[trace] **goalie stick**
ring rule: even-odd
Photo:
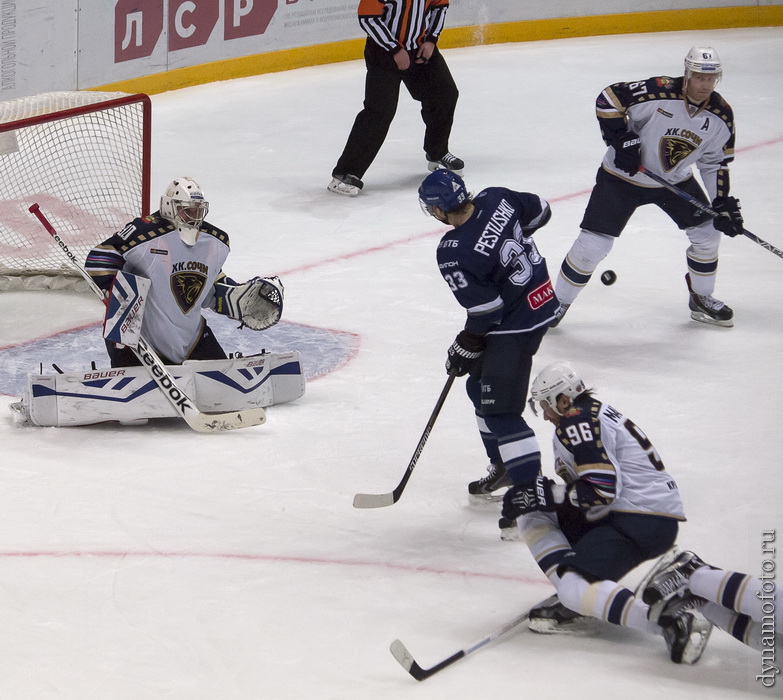
[[[683,199],[689,202],[695,207],[706,214],[714,218],[720,215],[710,207],[706,205],[679,188],[664,179],[644,166],[640,166],[639,171],[648,177]],[[783,258],[783,250],[779,249],[747,230],[743,228],[743,235],[779,257]]]
[[[262,407],[222,413],[202,413],[192,400],[176,383],[175,379],[146,340],[140,334],[137,348],[130,347],[136,356],[176,411],[192,429],[198,432],[220,432],[263,424],[266,419],[265,412]],[[82,266],[35,202],[29,210],[53,238],[65,256],[87,282],[94,293],[103,301],[105,297],[103,290],[98,286]]]
[[[412,457],[400,482],[394,490],[388,493],[380,494],[372,494],[358,493],[354,495],[353,507],[366,509],[390,506],[399,500],[414,469],[453,383],[456,376],[456,369],[451,371],[422,434]]]
[[[398,639],[393,641],[390,646],[390,651],[397,661],[418,681],[423,681],[454,663],[489,644],[522,624],[529,619],[530,613],[534,608],[543,604],[543,602],[530,608],[501,627],[468,647],[458,651],[442,661],[429,668],[424,668],[419,665],[402,642]],[[546,602],[552,598],[548,598]]]

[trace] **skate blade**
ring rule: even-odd
[[[550,619],[536,619],[530,620],[529,627],[530,631],[537,634],[550,635],[591,636],[596,634],[600,623],[597,619],[584,616],[562,624]]]
[[[698,662],[703,654],[709,640],[713,627],[712,623],[707,620],[701,613],[696,613],[697,621],[690,635],[690,642],[687,649],[684,651],[681,663],[687,665],[692,665]]]
[[[733,319],[723,320],[716,319],[702,312],[696,311],[691,311],[691,318],[696,321],[710,325],[714,325],[724,327],[734,327]]]
[[[491,494],[468,494],[468,501],[471,506],[482,507],[495,504],[502,503],[503,497],[503,493],[493,493]]]

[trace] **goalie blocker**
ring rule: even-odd
[[[54,427],[88,425],[112,421],[132,423],[152,418],[179,417],[175,410],[143,367],[110,368],[65,374],[29,374],[25,395],[13,407],[34,425]],[[305,380],[298,350],[279,354],[268,353],[222,360],[189,360],[169,368],[177,383],[193,400],[201,412],[223,412],[270,406],[295,400],[305,393]]]

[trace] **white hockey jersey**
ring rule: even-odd
[[[200,337],[205,322],[200,309],[212,306],[214,299],[214,282],[222,276],[222,267],[229,253],[228,235],[206,222],[202,224],[197,241],[192,247],[184,244],[174,226],[156,212],[149,216],[135,219],[122,230],[88,253],[85,267],[99,286],[107,289],[119,269],[151,280],[152,284],[146,301],[141,332],[155,350],[178,365],[185,360]]]
[[[593,504],[586,511],[587,520],[598,520],[610,511],[649,514],[685,520],[684,510],[675,481],[666,470],[655,448],[640,428],[613,407],[592,397],[580,400],[561,420],[554,437],[555,470],[567,484],[574,484],[580,479],[581,493],[588,493]]]
[[[733,110],[718,93],[714,92],[706,102],[700,105],[693,105],[683,97],[683,79],[662,76],[636,82],[613,84],[601,92],[596,101],[596,111],[605,141],[609,144],[612,135],[624,130],[636,132],[641,138],[641,165],[675,185],[692,176],[692,166],[696,164],[711,201],[717,196],[728,196],[729,188],[727,165],[733,160],[735,134]],[[661,187],[641,172],[631,177],[614,166],[615,150],[610,144],[601,167],[617,176],[645,187]]]

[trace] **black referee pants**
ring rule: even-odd
[[[384,142],[397,108],[401,83],[403,83],[413,99],[421,103],[421,114],[425,125],[424,148],[426,154],[437,160],[449,151],[448,144],[456,105],[459,93],[445,61],[437,47],[427,64],[415,64],[415,52],[411,52],[411,66],[405,71],[400,71],[391,55],[368,38],[364,53],[366,70],[364,109],[357,115],[343,152],[334,169],[333,176],[352,174],[361,178],[372,163]]]

